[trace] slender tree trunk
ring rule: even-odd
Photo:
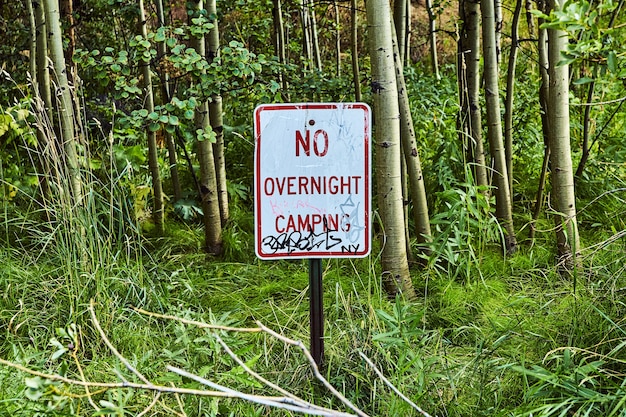
[[[407,4],[410,0],[394,0],[393,5],[393,18],[398,46],[400,60],[403,65],[406,61],[406,56],[405,56],[407,36],[408,29],[407,22]]]
[[[431,240],[431,232],[428,207],[425,187],[420,159],[418,151],[417,138],[415,133],[403,71],[403,65],[399,58],[398,44],[394,43],[394,60],[396,76],[396,84],[398,93],[400,117],[402,147],[410,189],[410,196],[413,203],[413,216],[415,224],[416,237],[419,245],[419,249],[422,254],[429,255],[431,250],[427,245]],[[392,40],[396,38],[392,36]]]
[[[48,123],[52,123],[52,101],[50,75],[48,68],[48,54],[47,31],[47,27],[45,19],[45,12],[43,3],[39,1],[32,1],[35,14],[36,34],[37,45],[36,48],[36,76],[39,95],[42,99]]]
[[[482,110],[480,100],[480,85],[481,81],[480,72],[480,7],[479,0],[464,0],[465,30],[467,35],[466,48],[464,52],[466,67],[467,93],[467,112],[469,115],[469,134],[472,141],[471,147],[472,151],[472,160],[474,164],[474,173],[476,184],[484,188],[484,192],[488,193],[487,187],[489,183],[487,172],[487,168],[482,130]]]
[[[285,47],[285,30],[283,21],[281,0],[273,0],[273,15],[275,38],[275,52],[280,64],[285,64],[287,63]],[[283,93],[287,95],[288,83],[282,73],[279,73],[279,81],[282,85]]]
[[[494,4],[494,11],[495,33],[496,57],[498,63],[500,62],[501,50],[501,38],[503,23],[502,0],[493,0]]]
[[[209,254],[220,255],[223,250],[222,231],[217,176],[212,144],[206,139],[197,142],[197,154],[200,171],[200,182],[199,191],[201,199],[203,211],[203,219],[205,231],[205,249]],[[194,120],[197,128],[206,131],[210,129],[209,106],[207,102],[203,102],[196,108]],[[205,41],[204,37],[192,38],[192,45],[203,58],[206,57]],[[196,10],[203,10],[203,0],[199,0],[193,3]]]
[[[549,143],[551,149],[550,158],[552,177],[552,207],[557,211],[556,220],[557,247],[559,258],[559,263],[567,269],[573,268],[576,263],[577,253],[580,247],[577,227],[573,172],[570,143],[569,94],[569,69],[568,65],[557,64],[561,61],[561,53],[566,50],[568,42],[566,32],[556,29],[548,29],[548,51],[550,84],[549,93],[549,111],[548,116],[551,124],[550,129]],[[557,10],[561,8],[555,0],[548,0],[549,10]]]
[[[60,139],[64,153],[64,157],[67,170],[67,176],[73,200],[75,205],[82,205],[83,191],[77,149],[75,129],[75,117],[72,96],[67,76],[67,71],[63,49],[62,32],[58,0],[46,0],[44,4],[46,15],[47,34],[49,38],[50,54],[57,81],[58,110],[60,122]]]
[[[485,91],[485,101],[487,117],[487,130],[489,138],[490,149],[494,164],[493,182],[495,187],[496,205],[496,216],[499,220],[505,232],[503,246],[507,253],[515,252],[517,244],[512,218],[512,207],[504,146],[502,138],[502,126],[501,122],[499,96],[495,22],[493,0],[481,0],[482,21]]]
[[[548,115],[549,75],[548,71],[549,65],[547,49],[548,47],[547,43],[548,39],[547,33],[547,29],[541,27],[543,21],[541,18],[538,23],[539,28],[538,37],[538,54],[541,83],[539,91],[539,100],[541,111],[542,134],[544,145],[544,156],[538,186],[535,205],[529,231],[529,238],[533,243],[535,236],[536,228],[535,226],[543,205],[545,185],[549,166],[550,152],[549,139],[550,133],[550,127]],[[538,10],[545,11],[545,7],[542,1]]]
[[[213,94],[209,104],[210,124],[216,136],[216,141],[213,145],[213,154],[215,166],[220,216],[222,227],[225,225],[229,218],[229,208],[227,184],[225,157],[224,153],[225,147],[223,130],[222,103],[222,97],[218,94]],[[216,16],[212,21],[214,26],[208,34],[207,49],[207,59],[210,63],[219,56],[219,33],[217,17],[216,0],[208,0],[206,7],[209,16]]]
[[[35,19],[35,14],[33,6],[31,0],[24,0],[26,1],[29,19],[30,32],[29,43],[29,73],[30,79],[32,83],[33,89],[34,94],[37,88],[36,69],[37,39],[36,35],[37,27]]]
[[[174,201],[178,201],[182,199],[182,192],[178,170],[178,160],[176,146],[174,136],[169,132],[165,130],[165,137],[168,150],[168,156],[172,186],[174,195]],[[171,98],[169,83],[169,75],[166,68],[162,68],[160,72],[160,80],[162,99],[165,102],[169,102]],[[163,0],[156,0],[158,23],[160,27],[165,27],[165,18],[164,13]],[[157,49],[160,59],[164,59],[167,53],[167,47],[165,42],[157,42]]]
[[[355,101],[360,103],[361,99],[361,89],[359,69],[358,54],[358,25],[357,4],[357,0],[352,0],[351,7],[351,59],[352,65],[353,79],[355,91]]]
[[[146,130],[148,145],[148,164],[152,179],[153,203],[153,210],[152,217],[157,233],[162,233],[164,229],[164,215],[163,194],[158,161],[158,150],[156,140],[156,132],[148,128]],[[145,97],[145,109],[150,113],[154,112],[154,99],[150,64],[150,60],[147,59],[140,63],[143,79],[143,85]],[[143,0],[139,0],[140,17],[141,33],[145,40],[148,36],[147,23]]]
[[[341,31],[339,11],[339,6],[337,0],[333,0],[334,11],[335,23],[335,42],[336,64],[336,74],[337,78],[341,77]]]
[[[387,0],[367,0],[366,5],[370,45],[369,47],[372,66],[372,89],[376,124],[375,161],[377,176],[377,192],[379,200],[378,204],[383,228],[383,250],[381,259],[384,285],[390,295],[402,293],[409,298],[416,297],[409,273],[404,225],[401,175],[400,118],[393,57],[391,9]]]
[[[505,146],[506,162],[510,191],[510,195],[513,196],[513,166],[512,162],[513,146],[513,107],[515,79],[517,55],[519,44],[518,30],[522,7],[522,0],[517,0],[512,21],[511,34],[511,49],[509,55],[507,74],[507,81],[504,118],[504,126]]]
[[[301,14],[302,30],[303,56],[306,57],[306,61],[310,70],[314,67],[313,54],[313,48],[311,36],[311,30],[310,28],[311,24],[308,4],[310,0],[301,0]]]
[[[430,53],[432,70],[437,79],[440,79],[437,48],[436,35],[436,18],[433,12],[432,0],[425,0],[426,8],[428,13],[429,21],[429,33]]]
[[[319,43],[317,27],[317,22],[315,10],[315,5],[313,0],[308,0],[309,13],[311,34],[312,51],[314,60],[315,67],[318,71],[322,71],[321,53]]]

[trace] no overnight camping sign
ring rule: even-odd
[[[371,113],[369,107],[362,103],[304,103],[300,104],[264,104],[256,108],[254,114],[255,146],[254,172],[255,176],[255,248],[257,256],[262,259],[344,257],[364,257],[369,254],[371,243],[370,217],[371,201],[370,152]]]

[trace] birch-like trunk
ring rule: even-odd
[[[433,73],[437,79],[440,79],[437,48],[436,33],[436,18],[434,14],[433,9],[432,0],[425,0],[425,3],[429,19],[429,40],[430,48],[431,66]]]
[[[361,99],[361,89],[359,69],[358,54],[358,25],[357,4],[357,0],[352,0],[351,7],[351,56],[353,79],[355,91],[355,101],[360,103]]]
[[[63,49],[62,31],[58,0],[45,0],[44,5],[50,56],[57,81],[56,85],[57,89],[56,96],[58,100],[58,116],[60,120],[60,141],[64,154],[64,159],[67,171],[67,178],[74,205],[81,205],[83,197],[82,183],[77,151],[77,143],[75,127],[75,116],[71,91],[67,76],[67,69]]]
[[[509,54],[507,73],[507,81],[504,116],[504,128],[505,144],[506,162],[510,191],[510,195],[513,196],[513,166],[512,162],[513,146],[513,108],[515,80],[517,56],[519,45],[519,24],[522,8],[522,0],[516,0],[516,4],[511,25],[511,48]]]
[[[166,130],[165,133],[165,137],[168,150],[168,155],[170,174],[174,196],[174,201],[179,201],[182,197],[182,191],[179,178],[178,167],[178,159],[175,141],[173,135]],[[160,80],[162,99],[165,102],[169,102],[171,98],[169,83],[169,74],[166,68],[162,68],[160,75]],[[156,0],[156,4],[158,23],[160,27],[165,27],[165,21],[163,0]],[[159,42],[157,45],[158,56],[165,57],[167,53],[167,47],[165,42]]]
[[[393,20],[395,28],[398,51],[400,60],[403,66],[406,61],[406,56],[405,52],[406,50],[407,36],[409,28],[408,24],[407,7],[409,0],[394,0],[393,5]]]
[[[35,17],[36,33],[36,75],[32,75],[36,77],[39,95],[43,103],[48,124],[52,122],[52,100],[50,75],[48,67],[48,56],[47,27],[45,17],[45,12],[43,2],[32,0]]]
[[[213,153],[216,176],[218,197],[221,223],[223,227],[229,219],[229,207],[225,158],[224,152],[225,148],[223,129],[223,118],[222,97],[218,94],[213,94],[209,103],[210,125],[215,133],[216,141],[213,145]],[[207,39],[207,61],[210,63],[219,56],[219,33],[217,15],[216,0],[207,0],[206,10],[209,16],[216,16],[212,19],[213,27],[208,34]]]
[[[285,45],[286,40],[285,37],[285,30],[283,21],[281,0],[273,0],[273,20],[275,44],[275,52],[281,64],[287,64]],[[287,80],[282,73],[278,74],[280,84],[282,85],[283,90],[283,94],[287,94],[288,86]]]
[[[547,29],[540,27],[543,23],[543,19],[539,19],[538,24],[539,28],[538,37],[538,49],[539,69],[541,81],[539,92],[539,98],[542,128],[542,134],[544,145],[544,155],[536,196],[536,200],[532,218],[529,230],[529,238],[532,244],[535,238],[536,224],[543,206],[546,179],[548,172],[550,153],[549,139],[550,133],[550,127],[548,115],[549,77],[548,70],[549,66],[548,55],[548,40]],[[545,6],[542,0],[539,3],[539,10],[545,11]]]
[[[404,225],[401,171],[400,117],[393,54],[390,5],[387,0],[368,0],[366,4],[369,39],[369,46],[372,69],[372,89],[374,104],[374,117],[376,124],[374,145],[378,204],[383,230],[382,252],[381,261],[385,288],[390,295],[402,293],[409,298],[416,297],[409,273]]]
[[[496,37],[496,32],[493,0],[481,0],[483,47],[485,95],[485,101],[487,117],[487,130],[492,158],[494,163],[493,184],[495,188],[496,204],[496,215],[505,233],[503,247],[507,253],[514,253],[517,245],[512,216],[512,207],[506,162],[505,152],[502,135],[502,128],[500,110],[498,79],[498,71]]]
[[[464,0],[463,4],[465,17],[464,26],[466,33],[466,41],[463,45],[467,48],[463,51],[465,57],[467,90],[467,112],[469,116],[469,133],[471,141],[472,157],[476,185],[484,187],[484,192],[488,192],[487,187],[489,183],[487,172],[486,160],[482,127],[482,109],[480,101],[480,84],[481,80],[480,73],[480,7],[479,0]]]
[[[413,216],[417,241],[419,245],[419,249],[422,254],[430,255],[430,249],[427,245],[431,240],[431,232],[426,193],[420,158],[418,151],[417,138],[415,133],[403,71],[403,64],[399,58],[400,54],[398,48],[398,44],[394,42],[394,60],[396,75],[396,80],[399,102],[402,147],[409,184],[410,195],[413,206]],[[394,36],[391,40],[395,40]]]
[[[148,164],[152,180],[153,202],[153,210],[152,217],[157,233],[162,233],[164,229],[164,216],[163,193],[159,169],[158,156],[158,150],[156,140],[156,132],[146,127],[147,142],[148,146]],[[143,80],[143,85],[145,97],[144,105],[146,110],[150,113],[154,112],[154,99],[150,63],[150,59],[145,59],[140,63]],[[139,0],[140,22],[142,36],[147,39],[148,34],[146,17],[143,0]]]
[[[197,154],[200,171],[199,192],[202,204],[203,214],[203,220],[205,232],[205,249],[209,254],[219,255],[223,252],[222,229],[216,170],[212,144],[206,139],[197,142]],[[197,129],[202,129],[204,132],[210,129],[209,106],[207,102],[202,102],[195,111],[194,121]],[[192,47],[204,58],[206,57],[205,40],[202,36],[199,38],[192,38]],[[203,10],[203,0],[199,0],[193,4],[196,10]]]
[[[568,43],[567,33],[557,29],[548,29],[548,43],[549,77],[550,81],[548,105],[549,109],[550,130],[549,143],[551,150],[550,154],[552,191],[551,202],[556,214],[557,249],[559,258],[559,263],[567,269],[574,267],[579,249],[579,240],[576,217],[576,210],[570,138],[569,101],[569,65],[557,65],[561,60],[561,53],[566,50]],[[561,6],[554,0],[548,0],[549,10],[558,10]]]

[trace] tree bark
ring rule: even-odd
[[[179,201],[182,197],[182,192],[178,170],[178,159],[174,137],[170,132],[165,131],[165,136],[168,152],[168,156],[171,180],[174,196],[174,201]],[[162,68],[159,74],[160,76],[160,80],[162,99],[165,102],[169,102],[171,99],[169,84],[169,74],[166,68]],[[163,0],[156,0],[157,15],[159,27],[165,27],[165,22]],[[160,59],[164,59],[167,53],[167,47],[165,42],[158,42],[157,47],[158,55]]]
[[[205,232],[205,251],[210,254],[217,255],[221,255],[223,248],[221,219],[220,210],[216,170],[212,144],[206,139],[197,141],[197,154],[200,171],[199,192],[201,200],[203,212],[203,220]],[[200,129],[206,131],[210,129],[209,106],[207,102],[202,102],[196,109],[194,119],[196,129]],[[206,58],[205,40],[203,36],[197,38],[192,38],[192,47],[204,58]],[[203,10],[203,0],[199,0],[193,3],[196,10]]]
[[[221,225],[224,227],[229,218],[229,207],[225,158],[224,152],[225,148],[223,129],[223,118],[222,97],[218,94],[213,94],[209,103],[210,125],[215,133],[216,141],[213,145],[213,153],[216,176]],[[212,21],[213,27],[208,34],[207,49],[207,59],[210,63],[219,56],[219,33],[217,17],[216,0],[208,0],[206,8],[207,12],[211,17],[215,17]]]
[[[535,224],[539,217],[543,205],[545,185],[549,166],[550,152],[549,139],[550,133],[550,127],[548,115],[549,77],[548,71],[549,65],[547,49],[548,47],[547,43],[548,39],[547,33],[547,29],[541,27],[543,21],[541,18],[538,22],[539,29],[538,36],[538,54],[541,83],[539,91],[539,98],[542,129],[542,134],[544,145],[544,156],[536,196],[536,200],[532,218],[529,230],[529,238],[532,244],[534,240],[536,229]],[[543,12],[545,9],[543,2],[540,2],[539,9]]]
[[[74,205],[81,205],[83,197],[82,183],[78,158],[75,128],[75,115],[73,105],[72,95],[67,76],[67,69],[63,52],[63,43],[58,0],[46,0],[44,5],[47,29],[49,50],[57,81],[58,110],[60,122],[60,142],[64,151],[64,158],[67,171],[67,176]]]
[[[489,138],[490,150],[494,164],[493,183],[495,188],[496,204],[496,215],[505,232],[503,247],[507,253],[515,252],[517,244],[512,218],[512,207],[504,146],[502,138],[502,128],[500,112],[498,77],[498,71],[495,21],[493,0],[481,0],[483,47],[484,65],[485,99],[487,118],[487,130]]]
[[[352,0],[351,7],[351,56],[353,79],[355,91],[355,101],[360,103],[361,99],[361,89],[359,69],[358,54],[358,25],[357,4],[357,0]]]
[[[513,196],[513,166],[512,162],[513,148],[513,108],[515,80],[516,67],[519,37],[518,35],[519,23],[522,7],[522,0],[517,0],[511,26],[511,46],[508,63],[507,72],[507,81],[504,116],[504,126],[505,146],[506,162],[510,191],[510,195]]]
[[[431,66],[433,73],[437,79],[440,79],[437,48],[436,35],[436,20],[432,8],[432,0],[425,0],[426,7],[429,19],[429,40],[430,48]]]
[[[397,44],[400,62],[401,62],[403,66],[406,61],[406,57],[405,53],[406,47],[408,26],[407,23],[407,5],[410,0],[394,0],[393,5],[393,19],[395,28]]]
[[[146,131],[148,146],[148,164],[152,180],[153,202],[153,210],[152,217],[157,233],[161,234],[164,229],[164,210],[162,186],[159,169],[158,156],[158,150],[156,140],[156,132],[147,127]],[[150,59],[145,59],[140,63],[143,79],[143,85],[145,97],[145,109],[150,113],[154,112],[154,99],[150,63]],[[139,0],[141,34],[146,40],[148,35],[147,26],[147,20],[145,12],[143,0]]]
[[[370,53],[372,68],[372,90],[374,102],[374,118],[376,122],[375,157],[378,203],[383,229],[383,249],[381,259],[384,287],[391,296],[400,293],[409,298],[415,298],[415,293],[409,273],[404,227],[402,189],[401,177],[400,120],[397,89],[395,76],[391,27],[392,23],[390,6],[387,0],[368,0],[366,4]]]
[[[420,158],[418,153],[417,138],[415,133],[403,71],[403,65],[399,58],[398,44],[394,43],[394,60],[396,75],[396,84],[398,93],[399,103],[402,148],[409,182],[410,194],[411,200],[413,204],[413,214],[416,236],[420,252],[425,255],[430,255],[430,249],[427,245],[431,240],[431,232],[427,199]]]
[[[579,240],[576,217],[576,211],[573,173],[570,142],[569,97],[569,65],[557,65],[561,59],[561,53],[566,50],[568,42],[566,32],[556,29],[548,29],[548,50],[550,87],[549,92],[549,111],[548,116],[551,124],[550,129],[549,143],[551,149],[550,158],[552,177],[552,206],[557,213],[555,219],[556,223],[557,249],[560,265],[567,269],[573,268],[576,264],[579,247]],[[549,10],[556,10],[560,7],[555,0],[548,0]]]
[[[473,168],[476,184],[484,188],[484,193],[488,193],[487,187],[489,183],[487,172],[487,168],[482,129],[482,110],[480,100],[480,85],[481,81],[480,72],[480,7],[479,0],[464,0],[464,13],[465,17],[464,26],[467,36],[465,45],[466,49],[462,52],[465,58],[466,70],[467,94],[467,112],[469,116],[469,128],[468,130],[472,144],[471,143]]]

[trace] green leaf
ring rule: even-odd
[[[184,117],[189,120],[192,120],[194,117],[194,111],[192,110],[186,110],[184,113]]]
[[[607,64],[609,71],[614,73],[617,72],[617,57],[615,52],[614,51],[610,51],[607,57]]]
[[[161,126],[159,123],[150,123],[148,127],[150,132],[155,132],[159,130],[160,130]]]
[[[590,83],[594,81],[592,78],[586,77],[581,77],[573,82],[574,85],[581,85]]]

